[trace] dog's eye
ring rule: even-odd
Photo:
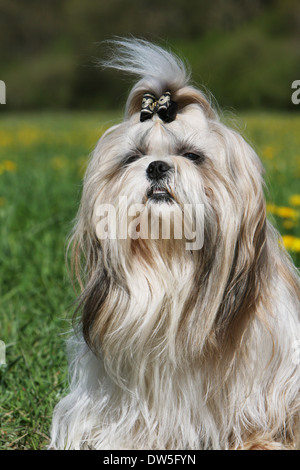
[[[124,166],[132,164],[134,162],[140,158],[140,155],[138,154],[132,154],[128,155],[128,156],[124,158],[123,163]]]
[[[203,153],[196,153],[188,152],[183,154],[184,157],[192,161],[193,161],[198,164],[202,163],[205,159],[205,157]]]

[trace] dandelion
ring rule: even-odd
[[[17,167],[16,163],[10,160],[5,160],[2,162],[0,162],[0,175],[4,173],[5,171],[10,172],[15,172]]]
[[[273,204],[267,204],[266,208],[269,213],[274,214],[282,218],[286,219],[290,219],[297,220],[299,214],[297,210],[293,208],[285,206],[277,206]]]
[[[289,200],[289,204],[293,206],[300,206],[300,194],[295,194],[291,196],[290,196]]]
[[[284,220],[283,223],[283,227],[287,229],[291,229],[297,226],[297,225],[296,221],[292,220]]]
[[[292,236],[293,235],[285,235],[282,237],[282,241],[285,248],[289,251],[296,252],[300,252],[300,238]]]
[[[279,206],[281,207],[277,207],[276,210],[275,214],[283,218],[288,218],[297,219],[298,215],[298,212],[294,209],[289,207]]]
[[[299,254],[300,250],[300,238],[295,237],[295,239],[293,245],[293,251],[298,252]]]
[[[291,235],[286,235],[282,236],[282,242],[284,247],[289,251],[293,244],[293,241],[295,237]]]
[[[3,163],[4,168],[6,171],[13,172],[15,171],[17,166],[15,162],[9,160],[5,160]]]

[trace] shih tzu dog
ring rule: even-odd
[[[129,94],[124,121],[105,132],[95,148],[84,179],[82,200],[72,238],[73,268],[82,290],[78,305],[76,331],[70,343],[70,392],[56,406],[53,417],[51,449],[291,449],[299,447],[299,347],[300,343],[298,274],[282,245],[279,235],[266,218],[262,164],[255,152],[238,133],[221,123],[215,110],[203,93],[189,84],[190,74],[185,64],[171,53],[143,40],[115,40],[116,52],[104,65],[138,75],[139,79]]]

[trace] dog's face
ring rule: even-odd
[[[264,216],[264,207],[261,176],[261,165],[256,155],[240,136],[216,121],[209,119],[202,107],[197,104],[190,104],[179,112],[174,122],[164,123],[157,115],[145,122],[140,122],[139,113],[135,113],[125,122],[109,131],[100,142],[95,152],[86,181],[87,193],[86,197],[94,209],[88,212],[93,215],[92,226],[97,238],[102,246],[109,244],[116,244],[115,240],[131,239],[131,243],[123,244],[128,251],[138,244],[133,241],[143,239],[143,246],[150,245],[152,240],[150,229],[159,219],[162,223],[165,217],[171,225],[169,236],[170,244],[177,240],[176,246],[186,250],[200,250],[209,254],[222,238],[227,241],[228,256],[234,254],[236,239],[245,223],[252,225],[249,237],[256,230],[258,219]],[[108,205],[113,208],[113,221],[104,217]],[[159,229],[155,239],[166,238]],[[173,224],[177,225],[179,235],[175,233]],[[194,245],[186,242],[194,237]]]
[[[160,218],[163,223],[165,218],[170,217],[170,226],[169,241],[174,240],[174,224],[181,227],[188,224],[187,208],[191,206],[195,209],[204,204],[207,198],[205,190],[205,173],[209,165],[209,157],[213,152],[213,140],[209,136],[208,125],[203,112],[196,106],[177,116],[179,117],[171,123],[166,124],[157,117],[144,123],[139,121],[139,115],[134,115],[126,124],[119,127],[108,137],[108,141],[114,140],[107,153],[100,151],[98,163],[99,167],[98,191],[94,206],[94,224],[98,230],[102,204],[112,204],[117,211],[116,218],[122,226],[117,228],[117,239],[124,226],[128,226],[126,238],[133,240],[141,237],[145,240],[151,240],[151,229]],[[198,218],[197,228],[202,231],[204,226],[203,215],[200,222],[200,215],[194,211],[193,218]],[[139,212],[138,221],[138,231],[130,232],[130,223],[135,230],[137,226],[130,219]],[[182,231],[182,238],[179,233],[177,239],[186,240],[188,233],[186,225]],[[202,206],[199,210],[203,213]],[[206,209],[210,211],[208,204]],[[126,223],[125,217],[129,218]]]
[[[213,139],[210,138],[207,121],[201,109],[191,106],[189,110],[177,116],[176,120],[171,123],[165,124],[158,116],[144,123],[139,121],[139,115],[134,115],[128,122],[116,129],[113,135],[109,136],[114,141],[109,153],[99,155],[99,164],[101,168],[101,179],[105,185],[104,194],[99,197],[102,202],[115,202],[118,196],[125,195],[134,203],[141,203],[153,206],[157,204],[184,204],[202,200],[202,181],[200,167],[207,165],[205,161],[213,151]]]

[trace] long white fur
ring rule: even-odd
[[[157,118],[145,123],[139,123],[139,113],[134,111],[132,103],[143,90],[159,94],[169,89],[176,93],[183,89],[194,91],[189,85],[190,75],[181,61],[170,53],[144,41],[134,40],[121,40],[116,42],[118,53],[103,65],[137,74],[140,79],[129,95],[124,122],[110,130],[101,138],[92,156],[84,183],[83,197],[74,233],[74,239],[85,255],[87,262],[84,268],[87,286],[91,285],[104,267],[114,284],[107,301],[110,326],[96,350],[92,351],[80,334],[69,341],[70,391],[57,405],[54,412],[50,447],[57,449],[214,449],[245,448],[265,443],[265,447],[281,445],[299,446],[299,368],[292,345],[299,340],[299,304],[295,294],[296,272],[289,258],[280,247],[276,231],[267,223],[267,242],[271,267],[266,281],[268,302],[261,301],[253,320],[246,329],[231,362],[218,372],[208,354],[207,344],[212,334],[234,257],[236,237],[242,221],[250,233],[254,229],[253,214],[263,199],[262,166],[256,154],[237,133],[224,126],[212,110],[209,115],[201,103],[202,93],[196,103],[187,105],[173,123],[163,126]],[[195,275],[192,257],[180,249],[172,260],[164,258],[164,248],[149,240],[149,247],[156,269],[150,269],[146,261],[133,259],[128,240],[116,241],[106,240],[101,244],[102,256],[98,255],[95,237],[95,205],[102,202],[115,202],[119,195],[128,195],[129,202],[142,202],[148,183],[145,177],[146,167],[152,160],[166,158],[174,167],[174,179],[168,183],[182,204],[194,201],[203,202],[211,245],[220,237],[215,260],[208,277],[205,292],[199,285],[199,301],[181,335],[182,312],[189,296]],[[177,138],[204,149],[210,170],[205,174],[195,170],[192,162],[181,160],[172,152]],[[120,158],[142,134],[146,136],[149,153],[119,174],[117,170]],[[98,318],[92,330],[101,333],[102,318]],[[254,250],[250,241],[245,253]],[[283,273],[288,273],[293,282],[285,278]],[[219,223],[220,234],[213,230]],[[114,170],[117,176],[109,180]]]

